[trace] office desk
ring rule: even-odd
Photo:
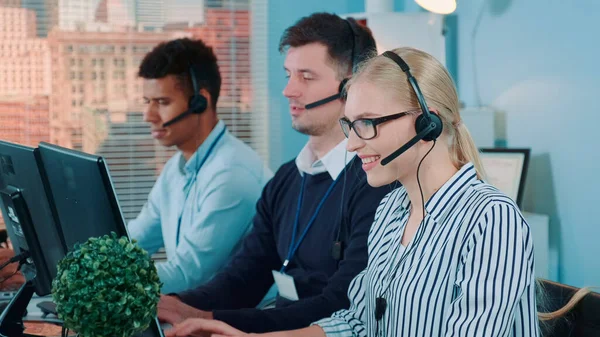
[[[38,303],[51,300],[51,296],[47,296],[41,297],[34,295],[31,300],[27,308],[28,312],[26,316],[23,319],[25,325],[27,329],[26,333],[49,337],[61,337],[62,327],[56,324],[52,322],[60,322],[56,316],[52,315],[48,315],[44,318],[42,311],[37,306]],[[147,331],[135,336],[142,336],[163,337],[162,333],[148,329]],[[160,325],[161,331],[170,328],[170,324],[162,323]],[[70,333],[69,336],[76,336]]]
[[[49,315],[44,318],[41,310],[36,306],[39,302],[52,300],[50,296],[40,297],[34,295],[31,300],[28,306],[28,314],[23,318],[24,324],[26,328],[25,333],[41,336],[50,337],[61,337],[62,327],[52,322],[60,322],[57,317],[53,315]],[[75,334],[68,334],[71,336],[75,336]]]

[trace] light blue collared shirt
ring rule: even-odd
[[[264,186],[273,174],[264,164],[259,155],[247,145],[227,131],[223,122],[219,121],[208,137],[187,162],[180,151],[173,156],[166,164],[150,193],[147,201],[137,218],[131,221],[128,226],[129,235],[138,241],[139,245],[152,255],[164,245],[168,261],[156,263],[158,274],[163,285],[162,292],[167,293],[179,292],[197,287],[212,278],[227,262],[244,236],[250,229],[255,212],[255,207]]]

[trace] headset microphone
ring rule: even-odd
[[[208,105],[208,102],[205,96],[201,95],[199,92],[198,78],[196,74],[195,68],[193,64],[189,63],[188,66],[189,76],[191,80],[193,93],[188,102],[188,109],[179,115],[172,119],[166,122],[162,126],[163,128],[167,127],[181,120],[191,114],[202,114],[206,109]],[[176,40],[176,44],[180,46],[180,50],[185,51],[186,47],[180,40]]]
[[[408,65],[400,56],[395,53],[390,51],[387,51],[382,54],[393,61],[407,74],[408,80],[411,85],[419,103],[422,113],[422,114],[418,116],[415,122],[415,129],[417,133],[415,137],[414,137],[397,150],[382,160],[380,165],[384,166],[388,164],[406,151],[420,140],[432,141],[438,138],[442,132],[443,124],[439,116],[430,112],[424,97],[420,90],[417,82],[410,72],[410,69]]]
[[[436,129],[436,126],[434,122],[431,122],[428,127],[427,127],[419,133],[409,141],[397,150],[388,156],[381,160],[381,166],[385,166],[405,152],[411,147],[419,141],[426,137],[430,132]]]
[[[163,124],[162,127],[165,128],[177,122],[191,114],[192,114],[192,111],[188,109],[189,110],[187,110],[174,118]]]
[[[311,109],[325,104],[335,100],[337,99],[344,98],[343,96],[343,92],[345,84],[348,82],[348,79],[343,79],[340,83],[338,90],[338,93],[337,93],[333,95],[317,101],[306,105],[304,109]]]

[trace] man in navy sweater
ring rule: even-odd
[[[293,129],[309,136],[309,141],[295,159],[283,165],[264,189],[258,202],[252,230],[243,242],[241,250],[222,271],[206,284],[196,289],[161,298],[158,311],[159,319],[175,325],[188,318],[201,318],[221,320],[243,331],[256,333],[300,328],[349,306],[347,291],[351,280],[367,266],[367,237],[377,207],[384,196],[392,190],[393,186],[373,188],[368,185],[360,158],[346,151],[346,142],[338,121],[343,114],[344,103],[340,93],[340,82],[349,77],[357,63],[375,52],[375,43],[370,31],[353,20],[345,20],[334,14],[318,13],[301,19],[285,31],[280,42],[280,52],[287,52],[284,67],[289,80],[282,94],[288,98]],[[256,308],[275,280],[279,291],[275,308],[262,310]]]

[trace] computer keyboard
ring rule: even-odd
[[[13,299],[16,296],[17,292],[15,291],[4,291],[0,292],[0,301],[9,301]]]

